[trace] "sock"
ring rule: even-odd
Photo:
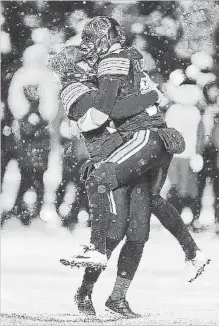
[[[123,298],[125,298],[126,294],[131,283],[131,281],[130,279],[126,279],[119,276],[117,276],[116,280],[111,296],[110,296],[112,300],[119,300]]]
[[[93,288],[100,275],[102,271],[102,269],[100,268],[96,269],[91,267],[87,267],[85,270],[85,271],[81,287],[80,288],[80,293],[85,295],[87,294],[91,294],[93,290]]]

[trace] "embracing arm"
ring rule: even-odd
[[[93,106],[87,107],[86,112],[78,120],[78,125],[82,132],[85,132],[99,128],[102,125],[108,120],[113,109],[117,98],[119,87],[121,82],[119,78],[102,78],[99,83],[99,91],[97,91],[93,102]]]
[[[117,100],[114,106],[110,116],[113,119],[123,119],[135,116],[136,114],[140,113],[157,102],[158,98],[158,93],[154,90],[152,90],[147,93],[143,94],[137,93],[135,93],[128,95],[122,99],[121,100]]]
[[[96,91],[95,100],[90,92],[81,97],[81,99],[69,110],[68,117],[71,119],[75,119],[78,121],[78,125],[82,132],[85,132],[99,128],[103,124],[107,121],[109,117],[113,119],[123,119],[131,117],[143,111],[150,106],[154,104],[157,100],[158,96],[156,91],[152,90],[145,94],[135,93],[128,95],[124,99],[120,100],[117,99],[113,108],[111,108],[110,97],[107,98],[111,112],[110,116],[97,108],[95,104],[100,95],[100,91]]]

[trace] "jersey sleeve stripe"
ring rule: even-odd
[[[116,75],[114,74],[124,75],[128,76],[130,65],[130,60],[125,58],[106,58],[108,59],[104,59],[100,64],[98,68],[98,77],[105,75],[111,74]]]
[[[106,65],[117,64],[124,64],[128,65],[130,64],[130,60],[128,59],[122,59],[118,58],[116,59],[112,58],[114,59],[104,59],[100,62],[100,66]]]
[[[61,93],[60,98],[61,96],[61,101],[64,107],[66,114],[68,114],[71,106],[72,105],[83,95],[86,93],[90,92],[91,90],[90,88],[80,83],[75,83],[68,85]]]

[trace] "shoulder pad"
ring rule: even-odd
[[[120,54],[111,53],[113,54],[109,55],[100,61],[98,68],[97,74],[98,78],[102,76],[109,75],[116,75],[127,76],[129,72],[130,66],[130,62],[129,58],[125,57]]]
[[[143,57],[141,53],[134,47],[128,47],[130,48],[126,48],[126,51],[127,55],[130,59],[130,60],[134,59],[132,60],[139,60],[143,59]]]

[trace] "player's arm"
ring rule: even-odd
[[[98,81],[99,87],[98,91],[94,100],[94,105],[87,110],[86,111],[83,116],[80,117],[78,121],[78,125],[82,132],[85,132],[96,129],[103,125],[109,118],[113,108],[117,99],[119,89],[121,85],[123,79],[128,75],[129,71],[130,64],[130,60],[126,58],[121,58],[109,57],[101,61],[98,68]]]
[[[120,100],[117,100],[114,106],[110,115],[111,119],[122,119],[132,117],[148,108],[156,103],[158,99],[158,95],[156,91],[152,90],[144,94],[136,93],[131,94]]]
[[[81,110],[87,108],[85,113],[83,115],[78,121],[78,125],[81,131],[85,132],[99,128],[102,125],[110,118],[115,119],[122,119],[134,116],[139,113],[143,111],[150,106],[156,103],[158,97],[157,92],[153,90],[148,92],[147,94],[132,94],[128,96],[121,100],[116,100],[114,90],[118,88],[113,86],[113,92],[105,92],[105,94],[110,94],[106,101],[108,110],[112,111],[109,115],[109,111],[107,111],[108,115],[97,108],[97,98],[101,97],[101,91],[97,92],[96,100],[93,104],[95,105],[91,106],[92,102],[88,95],[84,97],[82,101],[84,105],[82,105]],[[113,95],[116,101],[114,106],[114,101],[110,101],[113,97]],[[111,87],[107,88],[111,90]]]
[[[84,94],[75,104],[70,106],[68,110],[68,116],[70,120],[74,120],[79,121],[80,128],[87,131],[99,128],[100,115],[103,114],[103,120],[105,123],[105,114],[95,108],[94,105],[95,98],[98,96],[99,92],[97,89],[92,91]],[[143,111],[148,107],[154,104],[158,97],[156,91],[151,91],[146,94],[134,93],[125,97],[124,99],[120,100],[117,99],[115,105],[112,110],[110,118],[114,119],[118,119],[131,117]]]
[[[119,91],[123,81],[126,79],[129,73],[130,65],[130,61],[128,58],[124,57],[111,56],[102,60],[99,65],[97,74],[98,78],[99,88],[98,96],[96,97],[94,105],[95,109],[103,113],[104,115],[100,114],[100,121],[97,113],[95,117],[96,123],[100,124],[100,125],[107,121],[111,114],[117,99]]]

